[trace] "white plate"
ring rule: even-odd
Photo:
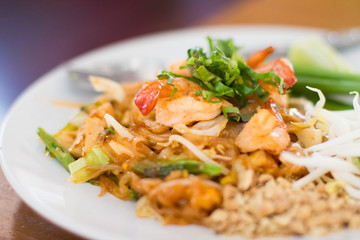
[[[2,157],[2,168],[9,182],[21,198],[31,207],[43,216],[59,226],[85,237],[93,239],[122,239],[126,240],[143,239],[151,240],[172,239],[231,239],[227,237],[222,237],[215,234],[210,230],[199,226],[162,226],[159,222],[149,219],[138,219],[133,211],[136,204],[119,200],[109,194],[104,197],[97,197],[100,188],[87,184],[73,184],[66,181],[69,175],[64,168],[53,159],[44,156],[44,145],[37,140],[36,129],[40,126],[52,133],[58,131],[77,110],[53,105],[52,100],[88,103],[92,99],[91,95],[75,91],[68,82],[65,66],[63,65],[51,71],[36,82],[20,96],[9,112],[4,125],[1,139]],[[227,27],[195,28],[169,32],[146,36],[114,44],[81,56],[69,63],[79,65],[90,65],[102,62],[122,62],[128,59],[154,59],[169,62],[185,58],[187,49],[196,45],[206,47],[206,36],[222,38],[234,38],[235,42],[247,48],[256,49],[270,45],[283,46],[291,41],[306,35],[320,33],[315,29],[268,26],[233,26]],[[357,239],[359,232],[344,231],[340,233],[328,235],[327,238],[336,239],[340,238]],[[346,57],[353,60],[360,55],[360,47],[346,54]]]

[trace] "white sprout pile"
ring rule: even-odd
[[[359,93],[354,91],[349,93],[355,95],[353,102],[354,111],[341,111],[337,112],[329,111],[323,108],[325,103],[325,98],[322,92],[318,89],[308,87],[309,89],[318,93],[320,99],[313,108],[306,105],[306,114],[305,116],[307,123],[311,118],[315,118],[320,115],[324,116],[328,122],[328,141],[306,148],[305,151],[306,157],[300,157],[288,152],[284,152],[279,156],[282,160],[308,168],[309,174],[293,183],[293,187],[300,188],[311,182],[318,179],[325,174],[330,172],[335,181],[341,183],[348,194],[354,198],[360,199],[360,171],[353,161],[353,158],[360,157],[360,116]]]

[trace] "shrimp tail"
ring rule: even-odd
[[[252,54],[248,59],[247,61],[247,65],[252,68],[254,68],[258,66],[260,64],[269,56],[275,51],[275,48],[272,46],[270,46],[257,52]]]

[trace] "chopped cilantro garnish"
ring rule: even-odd
[[[225,117],[231,120],[238,122],[241,120],[241,115],[239,109],[239,108],[231,106],[225,106],[227,107],[223,107],[222,110]]]
[[[270,94],[259,84],[259,80],[278,87],[280,93],[283,94],[283,90],[285,85],[283,79],[273,72],[261,73],[256,72],[249,67],[238,53],[239,47],[235,46],[231,39],[227,40],[215,39],[208,37],[209,53],[204,52],[203,48],[196,47],[188,50],[188,56],[187,65],[182,68],[189,68],[193,77],[179,75],[171,72],[164,71],[157,77],[161,79],[168,79],[167,83],[174,86],[172,96],[176,93],[177,89],[172,83],[175,77],[182,77],[192,81],[204,88],[197,91],[195,95],[201,96],[206,100],[210,102],[219,102],[221,98],[230,101],[234,106],[232,107],[224,107],[223,112],[226,117],[234,121],[244,121],[249,119],[249,116],[240,116],[240,109],[247,105],[247,96],[254,95],[265,102]]]
[[[224,116],[230,120],[237,122],[248,122],[250,119],[255,113],[255,112],[248,114],[241,114],[239,108],[237,107],[230,106],[226,106],[222,108],[222,113],[223,111]]]

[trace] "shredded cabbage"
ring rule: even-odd
[[[71,174],[75,174],[81,169],[87,166],[94,165],[107,165],[109,162],[109,157],[102,151],[101,147],[93,147],[89,153],[84,157],[80,158],[77,160],[69,164],[69,169]]]
[[[92,85],[92,86],[96,92],[104,92],[107,97],[112,100],[116,100],[120,102],[124,100],[125,98],[125,93],[121,85],[118,83],[109,79],[100,77],[93,76],[89,76],[89,80]]]
[[[340,144],[348,143],[355,140],[360,138],[360,129],[347,133],[325,142],[317,145],[315,145],[309,148],[307,148],[307,151],[313,152],[322,150],[338,146],[340,146]]]
[[[109,127],[113,127],[117,134],[118,134],[122,137],[127,138],[130,140],[132,140],[134,137],[134,135],[132,134],[114,118],[109,114],[105,114],[105,116],[104,117]]]
[[[184,124],[176,124],[172,127],[181,133],[183,134],[184,133],[189,132],[195,135],[208,136],[219,136],[221,132],[226,126],[228,119],[223,115],[221,115],[211,120],[203,121],[201,121],[197,123],[191,127],[189,127]]]
[[[223,173],[226,174],[230,171],[229,170],[210,158],[192,143],[190,141],[183,137],[179,135],[171,135],[169,139],[169,143],[176,141],[182,144],[188,148],[194,155],[198,157],[198,159],[204,162],[209,164],[213,164],[218,166],[222,166],[223,168]]]
[[[88,114],[87,113],[83,111],[79,111],[71,120],[70,118],[69,124],[73,124],[71,125],[78,127],[82,126],[85,122],[85,121],[88,117]]]
[[[117,155],[124,154],[128,155],[130,157],[135,157],[135,153],[130,150],[130,149],[115,141],[111,140],[109,143],[109,145],[111,148]]]

